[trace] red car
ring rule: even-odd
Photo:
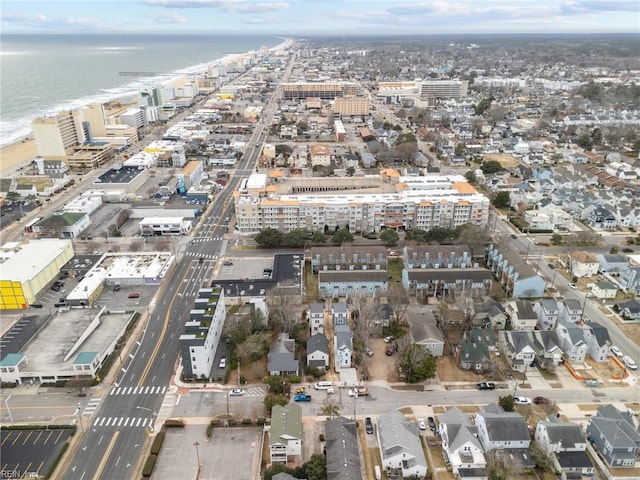
[[[547,398],[540,396],[538,396],[533,398],[533,403],[539,405],[547,405],[551,403],[551,400]]]
[[[140,296],[140,294],[136,292],[135,292],[128,294],[128,298],[139,298]]]

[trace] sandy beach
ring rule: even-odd
[[[22,164],[31,160],[37,156],[37,150],[35,141],[31,136],[28,139],[0,147],[0,166],[2,174],[10,173]]]

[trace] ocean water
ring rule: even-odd
[[[59,111],[77,107],[96,101],[107,101],[135,94],[146,86],[161,84],[171,80],[167,74],[184,72],[205,71],[206,66],[231,54],[257,50],[262,46],[273,47],[284,42],[282,38],[271,36],[185,35],[0,35],[0,145],[5,145],[30,133],[32,120],[39,116],[52,115]],[[161,74],[155,77],[122,77],[119,72],[150,72]]]

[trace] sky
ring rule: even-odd
[[[640,0],[385,0],[93,0],[57,1],[3,0],[0,4],[0,28],[3,33],[132,33],[186,34],[219,33],[288,35],[301,37],[319,35],[348,35],[381,36],[439,34],[506,33],[640,33]]]

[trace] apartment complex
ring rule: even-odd
[[[418,99],[439,98],[444,99],[465,97],[468,93],[468,81],[456,80],[417,80],[415,81],[387,82],[379,82],[377,96],[383,99],[388,103],[399,103],[404,99]]]
[[[486,224],[488,217],[489,199],[479,193],[460,175],[416,177],[388,177],[383,173],[377,180],[381,193],[363,193],[359,190],[371,187],[371,180],[377,177],[332,179],[330,187],[319,185],[316,191],[305,185],[307,179],[286,179],[275,184],[268,184],[267,175],[252,175],[249,179],[245,179],[235,194],[236,228],[243,233],[254,233],[266,228],[273,228],[285,233],[300,228],[316,231],[334,231],[340,228],[348,228],[352,233],[367,232],[378,232],[386,228],[415,228],[429,230],[435,227],[453,228],[468,223],[479,225]],[[305,191],[305,194],[287,194],[282,191]]]
[[[185,323],[184,333],[179,337],[183,367],[184,377],[199,377],[203,374],[206,378],[210,374],[226,315],[226,308],[224,302],[224,291],[220,288],[203,288],[199,291],[189,318]]]
[[[368,97],[356,97],[352,96],[350,97],[337,98],[334,100],[333,109],[334,113],[344,116],[364,116],[369,114],[370,102]]]
[[[357,92],[357,84],[349,82],[298,82],[294,83],[281,83],[283,100],[288,100],[299,101],[308,97],[316,97],[325,100],[332,100],[338,97],[355,96]]]

